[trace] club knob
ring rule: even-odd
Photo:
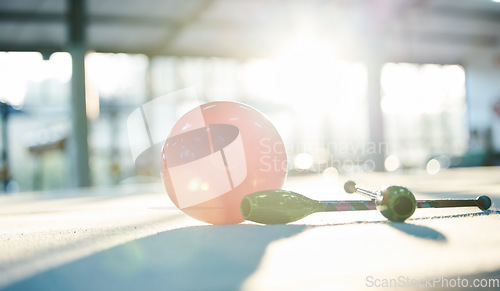
[[[412,192],[406,188],[401,186],[389,186],[381,189],[381,195],[378,196],[376,200],[376,206],[383,216],[392,221],[401,222],[405,221],[408,218],[414,213],[417,206],[416,200]]]
[[[487,196],[483,195],[478,197],[477,196],[476,202],[477,206],[483,211],[489,209],[492,203],[490,198]]]
[[[353,181],[348,181],[344,184],[344,188],[345,192],[351,194],[356,192],[356,183]]]

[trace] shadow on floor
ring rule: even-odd
[[[483,216],[496,215],[500,215],[500,211],[498,210],[493,210],[489,209],[491,210],[487,210],[479,212],[465,213],[461,214],[443,215],[425,217],[411,218],[406,221],[409,221],[424,220],[433,219],[454,218],[475,217]]]
[[[5,290],[195,290],[237,290],[248,276],[256,270],[267,246],[273,241],[292,236],[303,231],[306,227],[302,225],[220,225],[218,226],[208,226],[190,227],[173,230],[133,241],[92,255],[44,272],[5,288]]]
[[[404,223],[387,221],[388,225],[400,231],[412,236],[423,239],[432,240],[440,242],[446,242],[447,240],[445,236],[440,232],[429,227],[420,225],[413,224],[409,221],[424,220],[429,219],[452,218],[458,218],[480,216],[496,215],[500,214],[500,211],[492,210],[485,210],[487,211],[473,213],[461,214],[450,215],[434,217],[422,218],[415,218],[411,219]]]
[[[446,242],[447,240],[445,236],[440,232],[429,227],[409,223],[393,222],[389,222],[388,225],[400,231],[412,236],[423,239],[432,240],[440,242]]]

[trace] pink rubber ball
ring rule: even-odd
[[[240,212],[240,202],[245,195],[264,190],[281,189],[286,178],[287,170],[287,157],[285,147],[279,133],[267,118],[255,109],[242,103],[223,101],[217,101],[202,105],[193,109],[180,118],[173,127],[163,146],[161,157],[161,175],[166,190],[173,203],[183,212],[199,220],[213,224],[229,224],[243,222]]]

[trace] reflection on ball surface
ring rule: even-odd
[[[164,144],[161,155],[161,173],[164,185],[169,196],[176,206],[185,213],[199,220],[214,224],[229,224],[243,222],[240,212],[240,202],[245,195],[264,190],[281,189],[286,178],[287,166],[287,157],[283,142],[276,129],[260,112],[246,105],[234,102],[219,101],[205,104],[195,108],[181,117],[173,127]]]

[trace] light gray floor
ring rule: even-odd
[[[0,197],[0,286],[8,290],[275,290],[363,289],[372,284],[386,282],[409,283],[435,281],[466,279],[471,285],[474,279],[500,279],[500,216],[494,205],[500,205],[500,168],[449,169],[433,176],[422,173],[407,175],[373,173],[350,175],[360,183],[375,189],[387,184],[406,185],[419,198],[473,198],[481,194],[488,194],[495,203],[490,211],[483,212],[477,209],[421,209],[406,223],[388,223],[377,211],[314,214],[291,225],[266,226],[249,223],[234,225],[211,226],[189,218],[173,206],[160,185],[123,185],[118,187],[47,193],[31,193]],[[299,192],[316,199],[361,199],[361,196],[349,196],[341,190],[346,177],[325,179],[319,175],[288,178],[285,188]]]

